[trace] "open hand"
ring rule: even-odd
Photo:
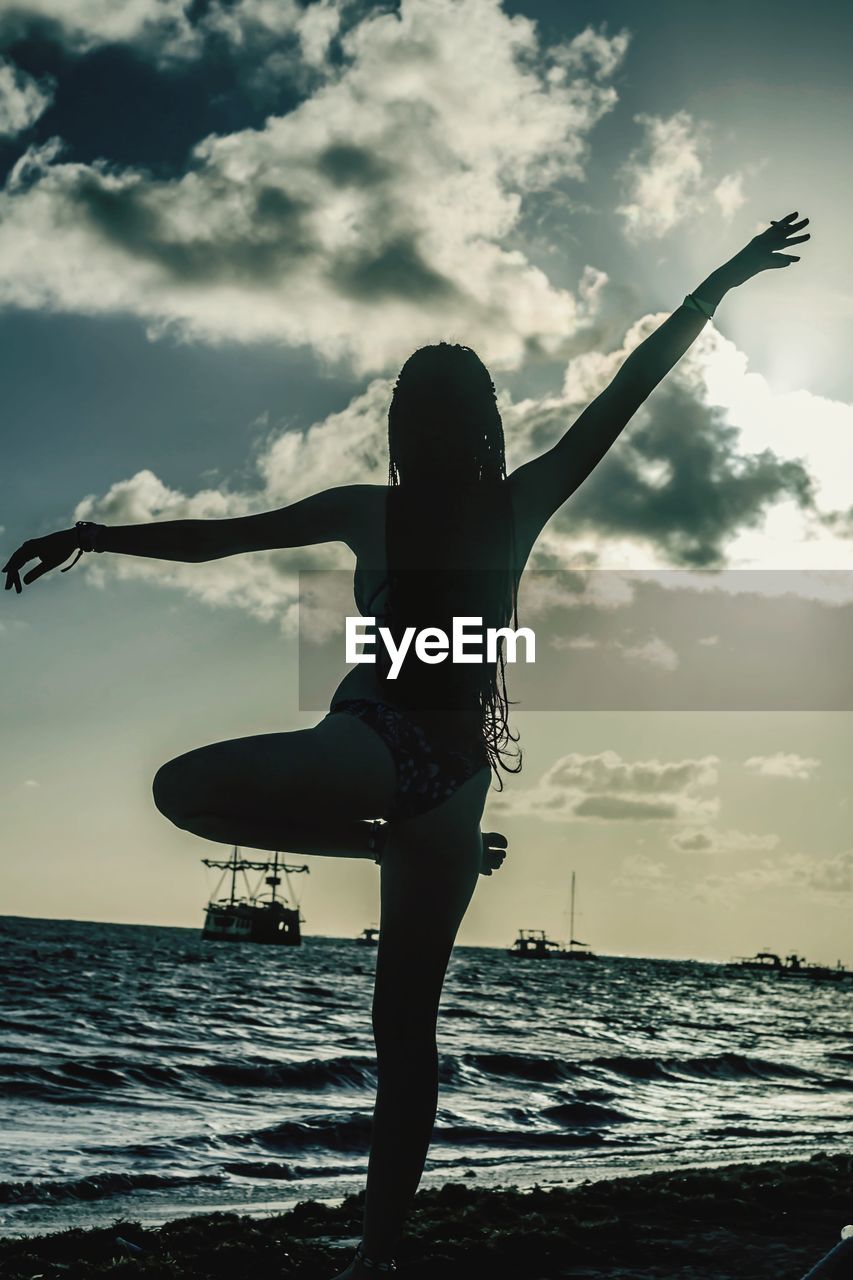
[[[744,283],[765,269],[785,268],[800,260],[799,255],[787,254],[780,251],[810,239],[810,234],[794,235],[809,223],[808,217],[796,222],[799,213],[795,211],[776,221],[772,221],[769,227],[757,235],[722,268],[727,284],[731,287]]]
[[[39,563],[24,575],[22,583],[29,585],[48,571],[57,567],[78,550],[77,536],[74,529],[67,529],[24,542],[13,554],[0,571],[6,574],[5,591],[14,588],[19,595],[22,590],[20,571],[30,560],[38,559]]]

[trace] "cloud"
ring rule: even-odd
[[[163,66],[202,57],[213,42],[240,50],[254,52],[259,45],[276,43],[279,49],[289,36],[298,42],[303,59],[318,66],[324,61],[329,43],[338,31],[343,12],[354,7],[348,0],[315,0],[305,7],[294,0],[208,0],[204,5],[193,5],[181,0],[59,0],[16,0],[0,17],[0,33],[7,39],[20,39],[29,34],[49,33],[61,40],[66,49],[81,55],[104,45],[125,44]]]
[[[158,180],[142,169],[70,162],[56,153],[30,152],[16,167],[0,199],[0,305],[100,314],[131,313],[146,319],[150,332],[209,342],[269,340],[309,345],[328,359],[347,359],[359,373],[385,370],[423,343],[458,334],[498,366],[516,368],[530,350],[558,354],[596,306],[594,291],[579,297],[555,285],[510,242],[521,221],[524,196],[566,179],[582,180],[590,130],[617,102],[605,75],[617,66],[628,40],[581,32],[554,61],[528,18],[507,15],[496,0],[404,0],[399,12],[371,11],[341,36],[341,62],[288,115],[270,115],[264,126],[198,142],[184,175]],[[111,21],[108,6],[93,6],[97,23]]]
[[[726,340],[707,329],[635,416],[625,434],[552,521],[550,530],[571,540],[571,547],[599,543],[601,554],[612,567],[647,568],[655,552],[672,564],[712,567],[724,563],[726,549],[736,534],[763,527],[769,509],[783,503],[816,523],[810,473],[802,458],[780,458],[763,439],[759,450],[743,447],[748,434],[728,421],[724,409],[713,403],[707,387],[708,371]],[[610,352],[592,351],[578,353],[568,364],[561,395],[509,406],[506,420],[508,439],[517,438],[519,451],[531,454],[556,442],[579,413],[610,382],[627,356],[665,319],[665,315],[646,315],[630,327],[620,345]],[[747,379],[745,357],[739,375]]]
[[[73,519],[91,519],[108,524],[132,524],[181,519],[226,519],[282,507],[339,482],[343,473],[349,483],[383,483],[387,474],[387,411],[393,387],[391,379],[375,379],[341,411],[304,430],[282,430],[255,460],[261,484],[250,493],[224,487],[187,494],[170,487],[147,468],[111,486],[105,494],[85,496],[74,508]],[[90,556],[85,558],[85,571],[95,585],[104,585],[109,578],[143,581],[180,591],[211,607],[236,608],[264,622],[277,621],[284,634],[295,634],[298,626],[299,570],[342,569],[352,562],[349,553],[339,543],[255,553],[190,564],[121,555]]]
[[[654,759],[627,762],[613,750],[593,755],[569,754],[556,761],[535,785],[510,796],[496,796],[492,802],[494,809],[514,815],[536,816],[548,821],[574,821],[588,819],[607,821],[706,821],[717,813],[718,798],[701,794],[716,785],[718,758],[712,757],[665,762]]]
[[[727,174],[714,189],[713,195],[718,204],[723,215],[728,221],[745,202],[746,198],[743,192],[743,174]]]
[[[574,636],[564,636],[556,633],[550,640],[552,648],[559,650],[582,650],[605,649],[616,652],[620,652],[627,661],[651,666],[664,670],[675,670],[679,664],[679,656],[675,649],[660,637],[652,634],[640,643],[627,644],[617,639],[599,640],[585,634]]]
[[[835,906],[848,911],[847,895],[853,894],[853,852],[847,851],[835,855],[818,858],[797,852],[773,859],[765,858],[751,866],[741,866],[729,873],[714,872],[697,880],[677,877],[666,863],[639,853],[624,857],[610,883],[615,889],[628,893],[642,893],[644,898],[680,906],[690,902],[734,908],[744,905],[751,897],[760,898],[769,893],[797,894],[823,907]]]
[[[51,103],[53,95],[53,84],[48,80],[38,81],[0,55],[0,137],[13,137],[25,131],[38,120]]]
[[[656,896],[671,897],[675,889],[671,873],[664,863],[653,860],[642,854],[634,854],[622,859],[618,872],[611,880],[611,885],[619,890],[631,892],[638,891],[651,892]]]
[[[769,756],[756,756],[748,758],[744,763],[747,769],[764,777],[807,780],[812,777],[820,764],[820,759],[805,757],[792,753],[779,752]]]
[[[630,240],[660,239],[686,218],[703,212],[710,198],[714,199],[724,217],[729,218],[744,202],[741,174],[728,174],[711,189],[705,166],[705,159],[708,149],[708,126],[682,110],[666,118],[644,114],[635,115],[634,120],[644,128],[645,136],[641,145],[633,151],[620,170],[625,202],[616,209],[623,219],[626,234]]]
[[[714,874],[684,888],[687,895],[705,902],[732,906],[742,903],[746,894],[760,895],[775,891],[794,891],[823,906],[836,904],[849,911],[849,904],[842,900],[853,891],[853,851],[845,851],[838,854],[819,858],[799,853],[790,854],[776,859],[765,859],[751,867],[744,867],[729,875]]]
[[[675,833],[670,839],[670,846],[680,852],[716,854],[723,853],[744,853],[771,850],[778,846],[780,839],[777,834],[749,834],[733,829],[721,830],[709,827],[690,830],[686,829]]]
[[[600,559],[613,568],[652,570],[656,564],[718,565],[745,528],[758,525],[773,502],[794,494],[805,503],[811,479],[801,463],[776,459],[766,447],[757,457],[738,451],[739,434],[725,423],[723,412],[704,405],[707,351],[690,352],[608,456],[544,531],[530,560],[531,569],[561,569],[562,573],[529,575],[523,604],[530,615],[566,606],[610,610],[631,603],[636,587],[617,573],[587,573]],[[341,482],[384,483],[387,472],[387,412],[394,383],[390,378],[374,378],[339,411],[303,430],[272,427],[265,449],[254,460],[258,483],[249,491],[204,489],[194,495],[176,492],[148,471],[117,482],[106,495],[91,495],[76,505],[73,518],[118,523],[181,517],[211,518],[274,509]],[[277,617],[286,630],[292,625],[297,567],[341,567],[343,562],[322,548],[220,560],[204,566],[171,566],[129,557],[108,557],[86,568],[98,582],[108,575],[152,580],[224,606],[238,606],[263,619]],[[562,394],[515,401],[503,390],[499,398],[505,426],[510,470],[547,447],[566,429],[587,396],[593,397],[656,318],[644,317],[614,352],[581,354],[569,363]],[[673,671],[679,656],[671,643],[643,625],[636,638],[615,642],[627,661]],[[666,483],[649,483],[643,464],[656,459],[666,462]],[[555,637],[558,644],[600,645],[583,625],[584,639]],[[718,342],[703,335],[699,344]]]
[[[831,857],[822,859],[814,865],[809,878],[809,885],[818,891],[833,894],[853,894],[853,851],[847,851]]]

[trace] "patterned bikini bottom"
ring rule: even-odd
[[[377,733],[390,750],[396,769],[396,788],[387,813],[383,817],[390,821],[399,821],[425,813],[453,795],[461,785],[490,763],[483,739],[468,748],[451,748],[431,741],[427,731],[403,710],[385,703],[357,698],[340,700],[332,704],[329,714],[350,714],[363,721]]]

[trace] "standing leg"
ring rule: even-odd
[[[483,843],[479,825],[490,779],[490,771],[485,768],[434,811],[390,828],[381,863],[381,922],[372,1018],[377,1052],[378,1082],[364,1213],[363,1250],[370,1258],[386,1259],[393,1253],[422,1174],[435,1119],[438,1082],[436,1022],[443,981],[456,935],[476,885],[483,861]],[[356,1261],[339,1280],[366,1275]]]

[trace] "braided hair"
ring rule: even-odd
[[[503,427],[491,376],[472,348],[443,342],[418,349],[405,363],[396,382],[388,414],[389,469],[386,526],[389,584],[388,613],[393,629],[419,620],[432,625],[456,615],[481,613],[488,625],[518,625],[514,521],[507,482]],[[448,696],[478,709],[479,730],[493,771],[520,772],[522,752],[508,748],[519,740],[510,728],[503,639],[495,662],[462,667],[437,677],[435,666],[412,675],[410,689],[420,681],[422,706],[436,706],[436,698]],[[441,693],[436,692],[436,678],[442,678]]]

